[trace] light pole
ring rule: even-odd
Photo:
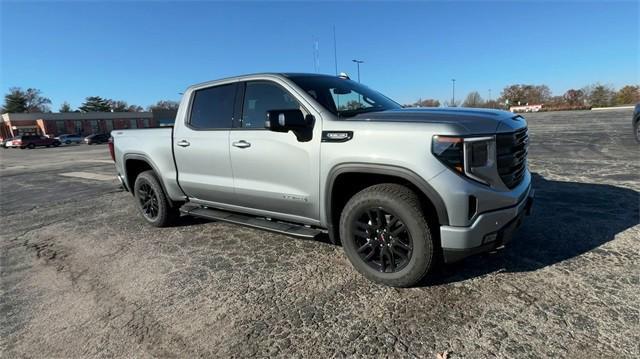
[[[361,63],[365,63],[363,62],[365,61],[353,59],[352,61],[357,64],[357,68],[358,82],[360,82],[360,71],[359,67]]]
[[[452,79],[452,99],[451,106],[454,107],[455,107],[455,83],[456,79]]]

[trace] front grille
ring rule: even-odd
[[[510,189],[515,187],[521,183],[526,171],[526,164],[528,145],[528,131],[526,127],[512,133],[498,134],[496,138],[497,162],[499,174],[504,184]]]

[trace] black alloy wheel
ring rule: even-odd
[[[133,186],[133,192],[136,199],[136,206],[147,222],[152,225],[158,227],[165,227],[171,225],[180,216],[178,204],[170,202],[160,182],[155,174],[152,170],[148,170],[141,173],[137,176]]]
[[[370,267],[380,272],[389,273],[393,273],[402,270],[410,261],[413,251],[413,242],[407,227],[398,216],[381,207],[366,208],[361,214],[357,216],[357,220],[353,224],[353,229],[354,239],[359,257]]]
[[[430,228],[421,206],[420,200],[415,192],[403,185],[392,183],[382,183],[368,187],[353,195],[347,202],[342,210],[339,225],[340,239],[348,259],[361,274],[375,282],[394,287],[406,287],[415,285],[425,277],[433,266],[435,244],[432,239]]]
[[[148,220],[153,221],[158,218],[159,210],[159,202],[158,197],[155,191],[152,186],[148,183],[142,183],[137,189],[137,196],[141,207],[142,213]]]

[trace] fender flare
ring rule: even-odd
[[[127,168],[126,164],[128,160],[139,160],[143,161],[149,165],[155,173],[158,180],[166,196],[168,196],[167,193],[168,193],[163,180],[162,179],[159,174],[162,173],[158,169],[154,162],[147,156],[143,154],[134,153],[130,153],[123,156],[123,164],[124,178],[129,186],[129,180],[127,172]],[[133,184],[134,183],[130,184],[131,188],[131,194],[135,195],[133,188]],[[169,205],[173,208],[173,201],[169,200]]]
[[[327,179],[325,194],[325,218],[329,229],[333,228],[331,208],[332,204],[331,202],[332,198],[333,186],[338,176],[345,173],[366,173],[392,176],[401,178],[409,182],[418,188],[432,203],[436,211],[438,223],[441,225],[449,225],[449,220],[447,210],[444,202],[438,192],[424,179],[414,172],[406,168],[392,165],[365,163],[343,163],[335,166],[330,170]]]

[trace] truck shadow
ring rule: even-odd
[[[468,258],[458,263],[443,266],[423,285],[435,285],[456,282],[498,271],[517,272],[532,271],[570,259],[592,250],[614,239],[616,235],[640,223],[640,193],[634,190],[603,184],[590,184],[547,180],[534,172],[533,177],[533,185],[536,191],[536,201],[533,208],[533,215],[527,218],[510,243],[501,251]]]

